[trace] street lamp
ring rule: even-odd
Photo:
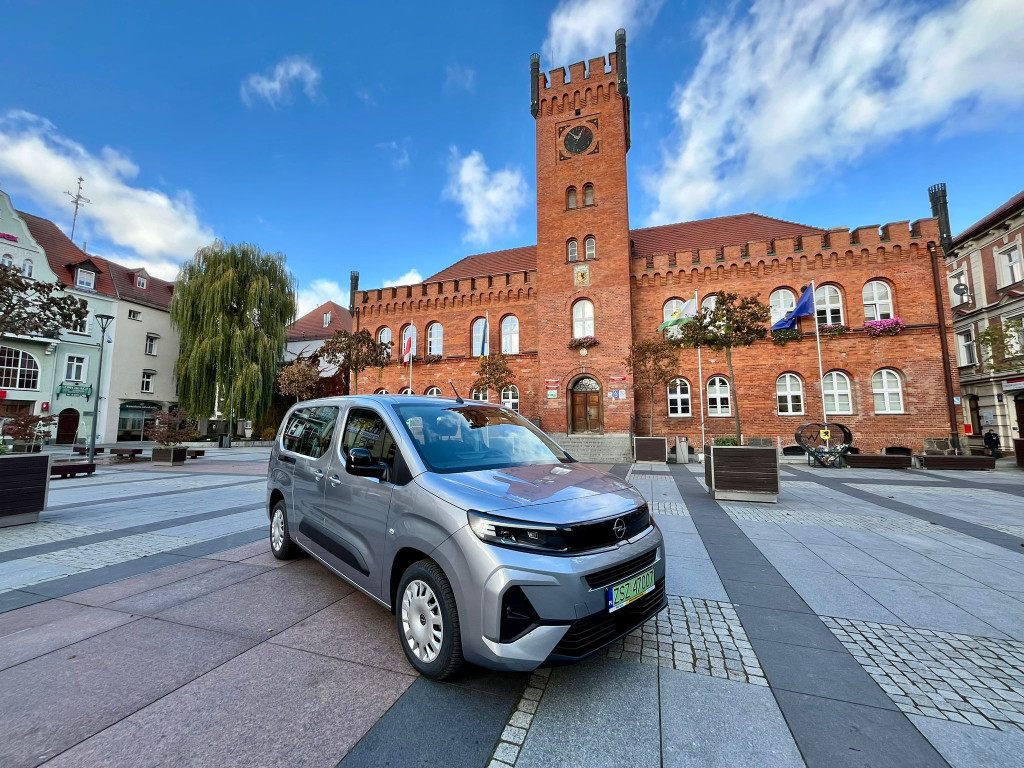
[[[88,463],[94,462],[99,403],[100,397],[102,373],[103,353],[107,329],[115,318],[113,316],[102,314],[95,314],[95,320],[99,325],[101,330],[99,364],[94,405],[90,439],[88,453]]]

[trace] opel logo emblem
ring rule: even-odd
[[[613,531],[616,539],[622,539],[625,534],[626,530],[626,524],[622,518],[619,518],[614,521],[613,526]]]

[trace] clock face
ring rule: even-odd
[[[591,145],[594,139],[594,132],[588,127],[583,125],[579,125],[567,131],[564,140],[565,149],[572,154],[580,154],[586,151]]]

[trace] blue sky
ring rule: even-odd
[[[557,3],[322,3],[318,9],[267,3],[16,2],[5,5],[4,82],[0,103],[0,185],[19,206],[70,227],[71,209],[64,194],[82,174],[88,198],[75,239],[90,250],[171,278],[180,262],[213,236],[282,251],[299,282],[304,309],[327,298],[345,301],[349,269],[360,270],[363,288],[427,276],[467,254],[532,243],[536,240],[534,128],[529,111],[529,54],[541,51],[545,69],[608,52],[617,26],[628,28],[633,147],[628,156],[632,226],[751,211],[821,226],[878,224],[929,215],[926,187],[939,180],[948,183],[954,232],[966,227],[1024,187],[1024,5],[1018,0],[969,0],[933,3],[867,0],[767,0],[733,4],[696,0],[563,0]]]

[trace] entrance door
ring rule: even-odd
[[[1024,438],[1024,394],[1018,394],[1015,398],[1016,421],[1018,429],[1016,437],[1018,438]],[[1013,446],[1004,446],[1004,451],[1007,448]]]
[[[79,412],[75,409],[71,408],[66,408],[59,413],[57,423],[56,444],[73,444],[75,440],[79,426],[80,416]]]
[[[602,430],[600,386],[593,378],[585,377],[578,380],[573,384],[571,394],[571,431],[575,433],[600,433]]]

